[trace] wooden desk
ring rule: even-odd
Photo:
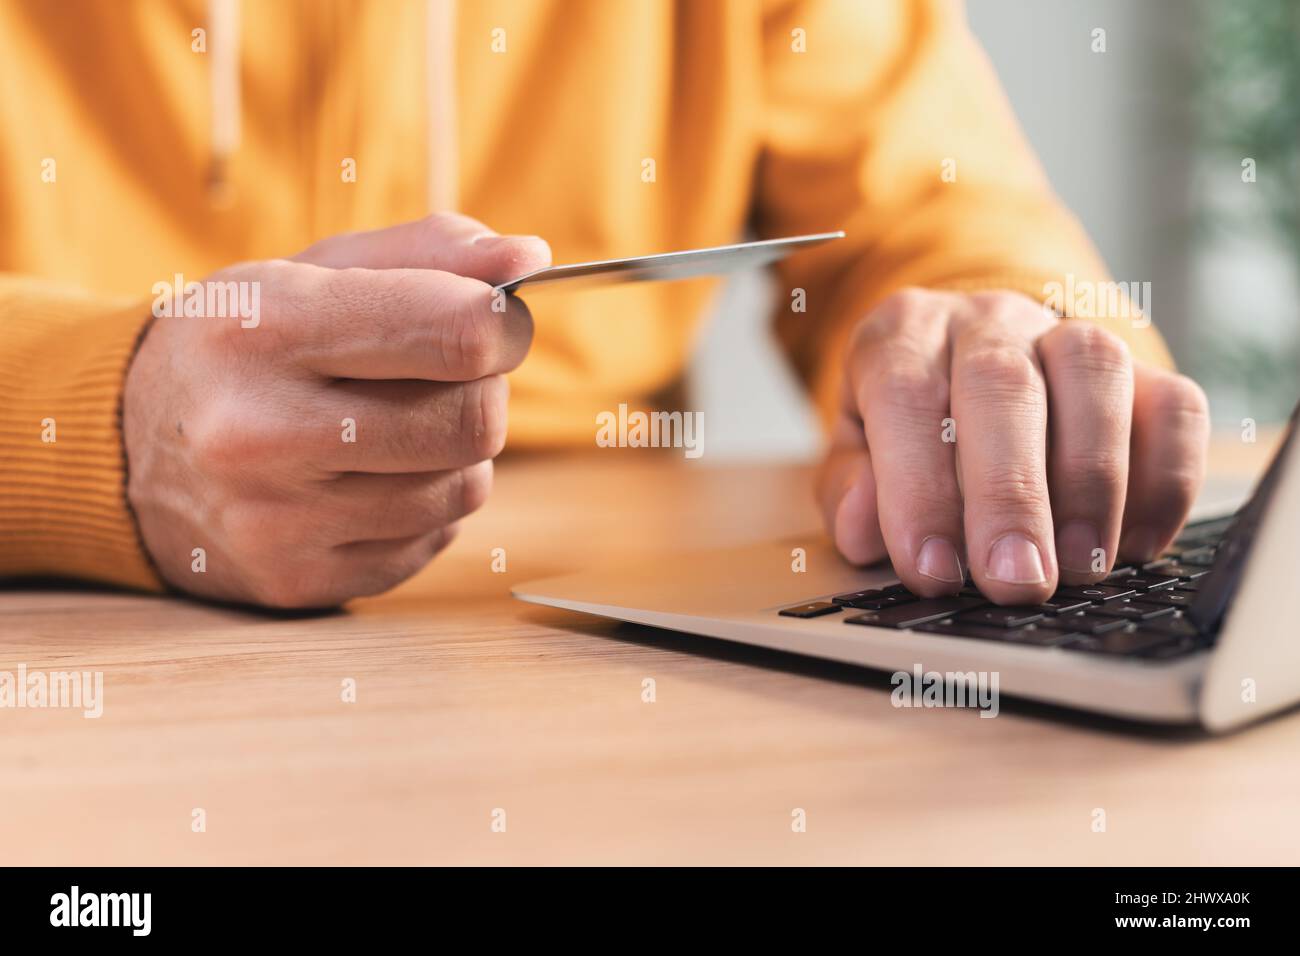
[[[0,710],[0,862],[7,864],[700,863],[1295,863],[1300,857],[1300,719],[1292,714],[1224,739],[1147,731],[1009,701],[994,721],[963,711],[893,709],[887,679],[856,670],[523,605],[508,598],[510,583],[646,550],[726,544],[795,532],[816,524],[804,468],[714,468],[637,450],[557,460],[514,460],[501,467],[493,500],[446,555],[406,586],[331,616],[282,619],[147,596],[52,590],[0,591],[0,669],[94,669],[105,673],[105,711],[98,721],[60,710]],[[1231,452],[1232,470],[1251,472],[1267,449],[1264,443]],[[508,573],[492,573],[490,551],[506,548]],[[343,679],[357,680],[357,703],[341,702]],[[192,808],[206,810],[206,833],[191,832]],[[644,677],[656,679],[656,702],[640,700]],[[1091,832],[1092,811],[1107,811],[1107,832]],[[806,810],[807,832],[791,832],[794,808]],[[506,810],[506,832],[491,831],[495,808]]]

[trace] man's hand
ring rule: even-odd
[[[292,259],[246,263],[210,276],[208,282],[258,283],[261,313],[255,324],[234,318],[167,317],[156,319],[128,370],[123,413],[131,501],[148,551],[169,584],[197,595],[283,607],[325,606],[387,589],[419,569],[450,541],[457,520],[481,506],[490,490],[493,459],[506,441],[507,372],[519,365],[532,342],[532,320],[524,304],[511,296],[494,303],[490,285],[550,264],[550,249],[537,237],[503,237],[465,216],[438,215],[406,226],[327,239]]]
[[[1169,544],[1184,522],[1203,477],[1208,436],[1207,402],[1199,386],[1183,376],[1132,361],[1125,344],[1111,333],[1081,320],[1058,321],[1032,300],[1015,293],[950,294],[906,289],[887,300],[858,326],[848,356],[842,410],[816,488],[827,526],[844,557],[861,565],[889,557],[905,586],[922,597],[956,592],[968,569],[980,591],[1001,604],[1037,604],[1059,584],[1095,583],[1120,562],[1150,560]]]

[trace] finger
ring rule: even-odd
[[[261,576],[251,589],[258,603],[264,606],[291,609],[321,609],[335,607],[354,597],[376,594],[386,591],[418,571],[453,540],[459,528],[455,523],[424,533],[400,539],[351,542],[325,549],[321,559],[306,565],[285,560]]]
[[[846,443],[832,446],[822,463],[816,479],[816,493],[826,529],[841,554],[851,563],[861,565],[873,564],[884,559],[888,554],[878,524],[876,509],[876,488],[869,454],[861,438],[861,423],[846,424],[860,435],[856,444]]]
[[[291,266],[292,273],[276,283],[271,335],[256,336],[235,328],[234,335],[284,354],[287,360],[325,377],[370,379],[421,379],[435,381],[466,381],[513,370],[522,362],[532,341],[533,323],[526,305],[515,296],[499,296],[481,282],[444,272],[421,270],[322,269],[309,266]]]
[[[425,534],[393,541],[383,540],[354,542],[340,546],[332,553],[331,570],[333,600],[321,603],[336,604],[353,597],[375,595],[386,591],[418,572],[453,541],[458,531],[458,525],[452,524]]]
[[[831,445],[815,476],[815,493],[826,530],[843,557],[853,564],[866,565],[883,560],[888,554],[878,525],[876,488],[862,422],[857,413],[850,380],[851,363],[846,360],[846,373],[842,380],[840,410],[832,427]]]
[[[361,473],[343,474],[328,482],[312,505],[317,523],[329,539],[337,543],[364,541],[399,541],[425,535],[467,516],[482,507],[492,490],[493,463],[488,460],[464,468],[436,472],[396,475]]]
[[[1048,474],[1057,559],[1062,582],[1069,584],[1096,583],[1112,570],[1117,553],[1126,493],[1133,398],[1133,371],[1127,347],[1119,338],[1097,326],[1081,321],[1064,321],[1038,340],[1037,348],[1048,386],[1050,448]]]
[[[380,382],[340,381],[330,386],[322,404],[331,410],[327,414],[315,413],[316,427],[300,429],[297,446],[286,449],[286,458],[309,461],[315,468],[326,473],[361,472],[383,474],[416,473],[460,468],[493,458],[505,447],[509,386],[504,376],[492,376],[466,383]]]
[[[925,596],[956,593],[964,584],[965,572],[962,559],[965,549],[961,494],[956,475],[955,435],[950,416],[948,321],[956,296],[916,292],[894,296],[867,322],[852,351],[852,374],[856,403],[863,421],[875,477],[880,528],[895,571],[910,591]]]
[[[341,234],[324,239],[295,256],[294,260],[331,268],[359,267],[373,269],[409,268],[438,270],[476,279],[491,285],[499,284],[552,264],[549,244],[538,236],[520,235],[500,235],[477,220],[456,213],[436,213],[422,219],[378,230]]]
[[[1041,310],[1025,299],[1023,310],[1017,303],[990,299],[954,327],[952,374],[952,407],[957,430],[959,465],[965,505],[965,530],[972,575],[981,592],[1001,604],[1036,604],[1046,599],[1054,589],[1057,578],[1046,470],[1047,393],[1031,342],[1051,326]]]
[[[1196,383],[1183,376],[1140,363],[1135,368],[1135,388],[1129,481],[1119,555],[1122,561],[1145,562],[1154,559],[1171,543],[1189,514],[1204,477],[1209,435],[1209,416],[1206,395]]]

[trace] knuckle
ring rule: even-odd
[[[1060,474],[1065,476],[1070,486],[1077,488],[1087,494],[1092,494],[1099,486],[1117,491],[1125,486],[1128,469],[1127,457],[1117,453],[1097,451],[1090,454],[1078,454],[1066,456],[1061,462]]]
[[[320,267],[282,258],[257,262],[256,275],[250,275],[250,278],[260,278],[270,298],[274,301],[281,297],[293,297],[305,298],[331,271]]]
[[[491,492],[493,480],[493,467],[489,460],[477,465],[462,469],[457,472],[459,487],[459,515],[465,515],[477,511],[486,503]]]
[[[918,323],[932,320],[938,312],[945,298],[944,294],[917,287],[904,287],[890,294],[879,303],[858,329],[858,339],[864,343],[899,335]]]
[[[1184,513],[1192,505],[1198,494],[1202,480],[1199,470],[1185,467],[1173,467],[1162,477],[1163,493],[1177,512]]]
[[[922,287],[910,286],[905,286],[893,292],[882,300],[878,308],[883,314],[894,314],[907,313],[930,304],[937,298],[938,294]]]
[[[300,523],[286,519],[277,509],[259,508],[246,502],[227,509],[223,517],[223,529],[230,554],[257,556],[240,570],[245,590],[258,605],[283,609],[301,609],[327,606],[333,602],[323,587],[317,561],[303,557],[311,551],[307,544],[308,537]],[[268,538],[276,543],[274,548],[267,548]]]
[[[979,494],[985,503],[1000,511],[1009,512],[1019,512],[1037,508],[1047,499],[1046,477],[1036,468],[1012,464],[1000,464],[987,470],[980,477]]]
[[[460,230],[477,225],[477,222],[469,217],[459,213],[448,211],[436,211],[426,215],[419,220],[419,226],[428,231],[435,233],[442,233]]]
[[[297,258],[301,261],[311,263],[327,263],[335,261],[340,253],[346,251],[357,238],[357,232],[345,232],[331,235],[323,238],[312,244],[298,254]]]
[[[1130,374],[1131,360],[1127,344],[1120,338],[1104,328],[1084,321],[1074,320],[1062,323],[1050,337],[1051,347],[1063,363],[1092,375]]]
[[[1005,289],[1003,290],[988,290],[972,293],[970,299],[984,312],[997,316],[1004,316],[1010,313],[1020,311],[1028,307],[1036,312],[1042,312],[1042,307],[1038,302],[1021,293]]]
[[[360,595],[382,593],[414,575],[429,563],[435,556],[449,545],[456,535],[458,527],[453,523],[434,529],[409,545],[373,563],[367,576],[360,582],[356,593]]]
[[[289,564],[279,566],[259,576],[251,589],[258,604],[268,607],[287,610],[299,610],[329,606],[337,602],[317,580],[315,575],[308,569]]]
[[[888,508],[903,505],[909,514],[922,515],[928,520],[956,518],[960,515],[962,504],[959,492],[956,487],[948,487],[956,482],[943,482],[939,487],[910,487],[906,489],[906,501],[896,499],[882,503],[884,508]]]
[[[258,278],[262,281],[263,294],[262,299],[264,315],[260,328],[270,329],[272,335],[283,331],[285,326],[296,317],[311,316],[315,314],[322,281],[328,277],[328,270],[282,259],[261,262]]]
[[[237,355],[245,354],[267,343],[268,339],[276,334],[276,323],[266,321],[267,308],[261,297],[268,283],[263,273],[235,266],[214,274],[203,280],[202,289],[220,297],[217,301],[208,301],[204,307],[213,306],[213,311],[196,318],[183,318],[178,320],[198,326],[199,331],[198,340],[219,353]],[[238,311],[245,303],[246,289],[250,286],[257,288],[259,298],[255,325],[246,326],[247,318]]]
[[[445,364],[457,374],[467,380],[478,379],[490,374],[496,350],[492,324],[486,320],[474,303],[465,296],[457,296],[448,322],[443,326],[440,345]]]
[[[250,506],[246,500],[232,504],[224,509],[221,516],[221,531],[234,553],[252,556],[260,556],[265,554],[264,549],[247,550],[247,546],[255,544],[259,536],[265,534],[265,515]],[[255,580],[260,581],[264,575],[255,575]]]
[[[258,327],[258,334],[248,337],[273,352],[286,347],[300,345],[309,339],[309,332],[319,320],[324,302],[339,301],[345,303],[350,310],[358,305],[354,277],[350,281],[346,274],[356,270],[337,270],[301,263],[279,262],[268,272],[265,287],[263,318]]]
[[[507,430],[508,385],[504,376],[496,375],[478,380],[460,389],[461,404],[460,425],[460,442],[475,462],[495,458],[504,448]]]
[[[1153,410],[1161,419],[1174,418],[1177,424],[1198,427],[1208,427],[1209,415],[1208,400],[1203,389],[1188,377],[1177,374],[1168,374],[1157,379],[1151,388]]]
[[[897,363],[891,365],[872,381],[869,401],[889,406],[893,413],[910,423],[921,425],[934,424],[948,414],[950,405],[950,388],[948,379],[914,363]]]
[[[214,407],[190,420],[186,433],[190,461],[198,474],[220,478],[243,473],[250,463],[265,460],[265,456],[275,452],[280,443],[270,429],[252,423],[236,410]]]
[[[996,393],[1005,391],[1022,397],[1032,397],[1041,393],[1042,385],[1041,377],[1033,361],[1022,349],[1005,345],[980,345],[967,352],[961,360],[963,376],[974,389],[989,389]]]
[[[843,531],[838,529],[833,532],[836,549],[845,560],[851,564],[864,567],[881,562],[890,557],[884,544],[873,539],[864,543],[846,535]]]

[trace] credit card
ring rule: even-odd
[[[715,247],[685,250],[658,254],[553,266],[531,272],[496,286],[497,290],[512,293],[524,286],[539,287],[563,283],[571,287],[645,281],[662,281],[724,274],[743,269],[769,265],[803,248],[845,237],[842,231],[753,241]]]

